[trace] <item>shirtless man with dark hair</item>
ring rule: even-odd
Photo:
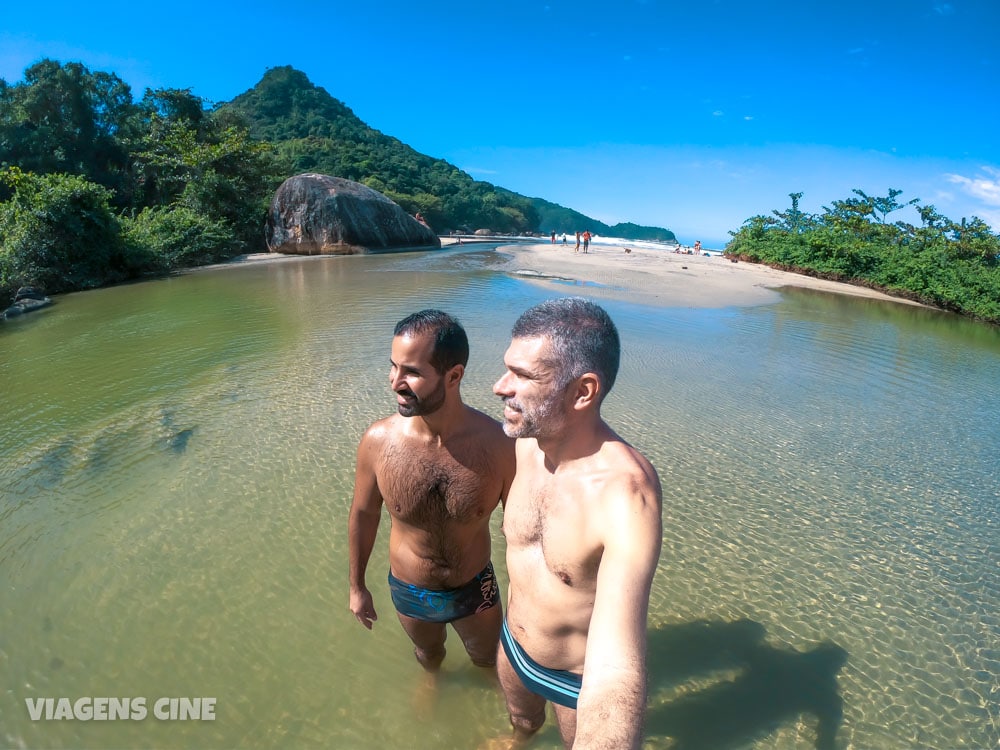
[[[350,608],[360,623],[370,630],[377,615],[365,579],[384,504],[392,520],[389,541],[389,586],[399,620],[415,647],[416,658],[425,669],[436,672],[445,656],[446,624],[451,622],[475,665],[494,667],[503,610],[491,560],[490,515],[506,495],[514,473],[514,445],[495,420],[461,402],[460,385],[470,350],[465,332],[455,319],[439,310],[425,310],[402,319],[395,327],[390,360],[390,387],[396,395],[398,413],[371,424],[358,446],[354,494],[349,519],[349,564]]]
[[[547,301],[528,310],[516,321],[504,360],[506,372],[493,387],[504,402],[504,431],[516,439],[517,471],[505,505],[503,522],[510,586],[497,667],[514,730],[515,743],[530,737],[544,723],[546,700],[551,701],[565,746],[577,748],[640,748],[646,701],[646,624],[651,584],[662,544],[661,490],[656,471],[645,457],[616,434],[601,417],[600,405],[616,380],[621,346],[615,324],[601,307],[579,297]]]

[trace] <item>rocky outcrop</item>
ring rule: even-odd
[[[308,255],[325,254],[352,254],[391,250],[440,248],[440,240],[431,229],[408,214],[398,205],[379,192],[353,181],[325,175],[308,173],[289,178],[278,188],[271,202],[266,224],[266,241],[271,252]]]
[[[25,313],[34,311],[52,304],[52,300],[45,295],[43,291],[34,287],[21,287],[17,292],[11,305],[5,309],[0,314],[0,318],[7,319],[19,316]]]

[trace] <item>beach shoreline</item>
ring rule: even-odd
[[[505,237],[462,239],[462,245],[497,244],[496,251],[509,259],[500,269],[524,280],[561,292],[575,288],[592,296],[626,300],[648,305],[712,308],[773,303],[779,299],[779,290],[784,287],[795,287],[924,307],[919,303],[864,287],[798,274],[744,261],[734,262],[720,255],[695,255],[675,252],[667,248],[650,248],[641,243],[601,238],[591,244],[588,253],[574,252],[574,243],[511,242]],[[201,267],[206,269],[251,263],[264,263],[323,256],[305,256],[270,253],[240,255],[227,263]],[[455,237],[441,237],[442,248],[460,243]]]
[[[588,253],[575,252],[572,245],[538,243],[497,247],[499,251],[511,257],[505,270],[521,278],[553,288],[578,287],[593,295],[622,299],[655,306],[716,307],[763,304],[777,301],[779,289],[790,286],[919,306],[923,305],[864,287],[812,277],[743,261],[734,262],[720,255],[690,255],[665,249],[651,249],[622,241],[614,244],[592,243]]]

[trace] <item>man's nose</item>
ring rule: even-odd
[[[501,396],[508,395],[509,391],[508,384],[508,379],[509,373],[506,373],[500,377],[493,386],[493,391],[495,395]]]

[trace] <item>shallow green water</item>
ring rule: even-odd
[[[455,637],[436,693],[429,692],[387,598],[384,527],[369,576],[381,618],[370,634],[346,610],[346,526],[356,442],[367,424],[395,408],[387,389],[388,345],[394,321],[417,309],[436,305],[457,314],[469,332],[473,352],[463,389],[467,401],[497,416],[499,401],[490,393],[515,316],[543,297],[594,290],[526,282],[497,271],[495,252],[474,248],[465,252],[310,259],[213,271],[76,295],[0,329],[0,747],[61,748],[397,747],[470,748],[507,730],[503,704],[489,680],[467,662]],[[933,311],[798,290],[777,295],[774,305],[704,310],[644,307],[602,299],[623,333],[624,367],[604,412],[619,432],[649,455],[664,483],[665,540],[650,613],[650,748],[997,748],[1000,744],[1000,333]],[[146,697],[150,715],[140,721],[31,721],[26,698]],[[157,697],[215,697],[215,721],[159,721],[151,713]],[[536,747],[560,746],[551,726]],[[502,537],[497,536],[495,560],[503,581]]]

